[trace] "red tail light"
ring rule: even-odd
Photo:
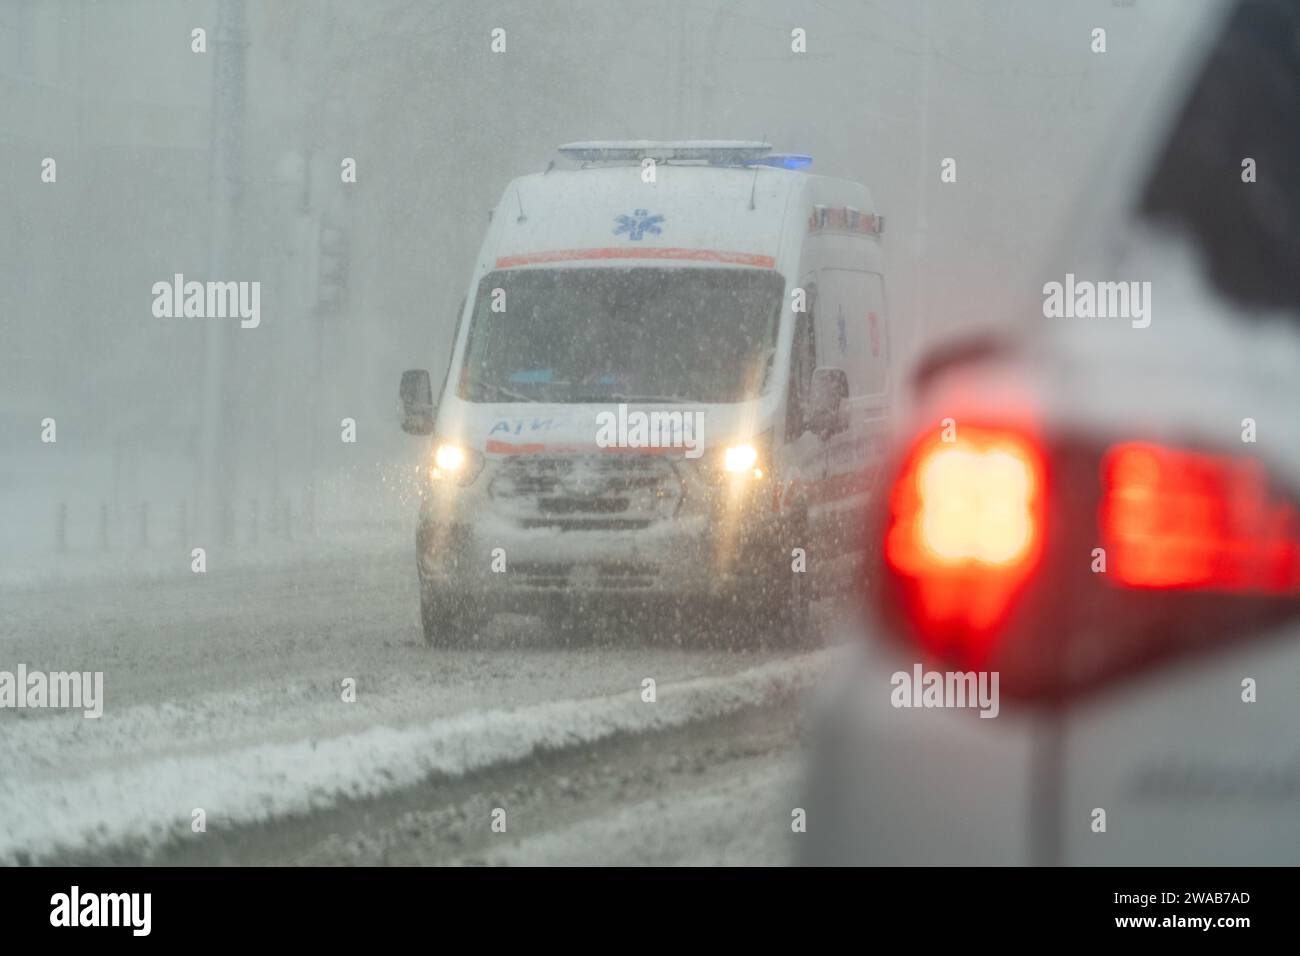
[[[912,582],[915,611],[929,629],[959,628],[974,635],[988,632],[1001,622],[1017,590],[1032,573],[1041,555],[1045,531],[1045,472],[1042,453],[1032,440],[1017,432],[966,426],[949,442],[937,435],[921,440],[908,458],[893,489],[885,547],[886,560],[898,575]]]
[[[1023,696],[1052,696],[1087,686],[1168,655],[1267,630],[1300,612],[1300,512],[1293,497],[1278,489],[1264,463],[1242,456],[1221,456],[1132,441],[1106,446],[1059,436],[1049,443],[1018,429],[965,424],[948,443],[936,432],[921,436],[902,461],[890,490],[883,528],[883,564],[870,579],[874,604],[892,633],[909,636],[931,654],[962,669],[998,670],[1006,693]]]
[[[1099,523],[1115,582],[1138,588],[1191,588],[1240,592],[1288,593],[1300,589],[1297,508],[1273,497],[1264,465],[1252,459],[1231,459],[1176,450],[1148,444],[1132,443],[1114,446],[1103,461]]]

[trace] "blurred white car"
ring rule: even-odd
[[[1300,291],[1300,4],[1247,0],[1238,4],[1189,5],[1168,37],[1168,61],[1136,95],[1060,251],[1050,257],[1015,322],[936,346],[915,371],[911,408],[899,426],[895,459],[868,535],[880,556],[864,586],[864,638],[820,705],[807,801],[806,862],[890,864],[1297,864],[1300,858]],[[971,699],[980,686],[998,701]]]

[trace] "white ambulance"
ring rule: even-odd
[[[745,631],[797,642],[808,637],[810,597],[830,571],[861,548],[862,513],[877,473],[893,386],[881,242],[883,223],[865,186],[808,174],[809,156],[776,155],[764,142],[633,142],[570,143],[547,171],[511,181],[493,214],[451,344],[448,371],[436,396],[426,369],[407,371],[402,378],[403,429],[429,438],[428,473],[416,535],[424,634],[433,645],[470,639],[494,611],[536,613],[559,625],[605,609],[656,615],[685,613],[761,622]]]

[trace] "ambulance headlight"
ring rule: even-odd
[[[430,478],[436,482],[451,481],[461,485],[468,485],[473,481],[482,467],[482,456],[477,452],[455,442],[439,442],[436,447],[433,458],[433,466],[430,470]]]
[[[723,460],[725,471],[736,476],[744,475],[758,478],[762,478],[762,471],[758,466],[758,450],[752,443],[742,443],[726,447]]]
[[[463,448],[458,445],[445,443],[438,445],[434,455],[435,467],[441,471],[450,474],[457,472],[465,465],[467,457]]]

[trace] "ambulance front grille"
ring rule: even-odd
[[[504,459],[488,488],[500,515],[516,522],[521,528],[569,531],[636,531],[673,518],[681,501],[684,490],[671,462],[666,457],[623,452],[564,458],[520,456]]]

